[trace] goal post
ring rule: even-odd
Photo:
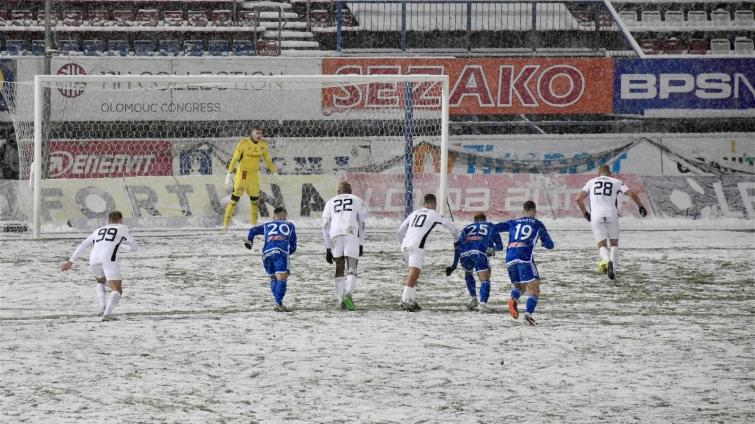
[[[334,174],[341,179],[354,177],[358,187],[354,193],[368,197],[378,191],[385,199],[368,199],[368,206],[374,203],[378,216],[398,219],[419,202],[414,197],[417,172],[424,174],[422,180],[434,181],[440,212],[445,212],[448,189],[448,144],[449,84],[447,75],[338,75],[36,75],[27,100],[21,83],[16,83],[15,103],[33,103],[33,122],[21,112],[12,114],[19,145],[22,168],[33,166],[25,175],[33,177],[31,215],[33,236],[38,239],[44,231],[42,213],[48,214],[43,197],[45,182],[55,179],[56,183],[96,188],[99,182],[93,178],[109,177],[116,183],[123,179],[128,200],[138,216],[148,206],[158,211],[172,208],[154,202],[149,193],[140,198],[129,178],[142,177],[137,187],[150,184],[149,178],[172,178],[179,188],[169,187],[182,203],[174,208],[197,219],[196,209],[188,210],[185,191],[198,190],[199,185],[220,186],[232,147],[252,127],[262,127],[284,181],[300,181],[326,174]],[[178,152],[185,144],[209,145],[215,160],[209,181],[203,180],[193,187],[180,188],[183,174],[179,175],[176,164],[185,160]],[[164,148],[169,149],[168,169],[155,173],[134,174],[123,171],[125,161],[138,161],[132,157],[120,158],[122,152],[143,152],[142,163],[157,163],[153,153]],[[392,193],[377,190],[402,179],[404,186],[400,211],[390,204]],[[60,160],[74,161],[80,172],[77,176],[67,172],[51,175],[67,165]],[[55,149],[68,151],[51,166],[48,152]],[[45,90],[50,98],[50,123],[44,123]],[[295,204],[299,199],[275,192],[269,195]],[[72,158],[78,153],[90,150],[100,158]],[[21,138],[33,139],[32,145],[25,148]],[[430,169],[423,162],[429,157],[435,161]],[[77,205],[85,201],[79,191],[76,196]],[[248,223],[248,217],[237,215],[238,221]],[[221,207],[213,200],[214,216]],[[228,198],[228,192],[215,197]],[[195,220],[184,225],[197,226]],[[302,192],[309,190],[302,182]],[[197,109],[206,107],[199,116]],[[93,167],[102,172],[90,172]]]

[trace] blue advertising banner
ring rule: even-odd
[[[614,95],[614,112],[625,114],[645,114],[649,111],[665,111],[670,115],[674,115],[674,109],[683,117],[683,110],[704,110],[731,111],[731,115],[740,115],[748,110],[755,115],[755,59],[689,59],[668,58],[664,59],[617,59],[615,66]]]

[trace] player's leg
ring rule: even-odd
[[[477,275],[481,282],[480,287],[480,298],[479,311],[485,313],[489,313],[493,311],[488,305],[491,287],[490,280],[490,274],[491,276],[490,268],[486,266],[487,269],[478,270]]]
[[[608,237],[610,241],[610,251],[607,272],[609,279],[613,280],[618,267],[619,251],[619,234],[620,230],[618,220],[617,218],[608,223],[607,222]]]
[[[246,190],[250,197],[250,221],[252,226],[256,226],[258,221],[259,213],[260,188],[259,179],[259,173],[254,171],[247,180]]]
[[[113,311],[118,304],[122,295],[122,275],[118,263],[114,261],[102,263],[102,266],[105,277],[107,281],[106,284],[110,287],[111,291],[107,301],[106,306],[103,312],[102,319],[104,322],[112,319]]]
[[[520,263],[508,264],[508,271],[510,280],[513,286],[508,304],[508,310],[513,319],[518,319],[519,315],[518,308],[518,302],[522,294],[526,287],[525,285],[521,283],[520,274]]]
[[[331,241],[331,250],[336,267],[335,272],[335,284],[339,306],[343,309],[345,309],[345,305],[343,304],[343,300],[345,292],[345,276],[344,278],[346,264],[344,254],[344,236],[336,236]]]
[[[225,230],[229,227],[235,208],[237,204],[240,199],[241,194],[243,194],[243,190],[238,190],[234,187],[234,191],[232,194],[225,211],[223,224]],[[236,185],[233,186],[236,187]]]
[[[527,284],[527,288],[529,292],[529,296],[526,304],[526,308],[525,319],[529,325],[536,325],[536,322],[533,317],[534,312],[538,302],[540,291],[540,281],[538,277]]]
[[[467,304],[467,309],[472,310],[477,310],[479,302],[477,296],[476,285],[476,281],[473,272],[470,268],[469,270],[465,269],[465,273],[464,275],[466,284],[470,298]]]
[[[278,290],[278,280],[276,276],[275,264],[273,255],[263,255],[262,263],[266,273],[270,279],[270,287],[272,295],[275,297]]]
[[[285,296],[287,289],[287,281],[289,276],[289,272],[277,272],[275,275],[277,282],[276,292],[274,293],[276,305],[275,306],[275,310],[279,312],[289,312],[292,310],[283,304],[283,300]]]
[[[98,300],[99,305],[98,312],[98,316],[102,316],[104,312],[106,305],[106,297],[105,286],[106,280],[103,269],[101,264],[93,264],[89,267],[94,276],[96,280],[96,285],[95,289]]]
[[[425,253],[424,249],[417,248],[408,251],[405,257],[408,266],[408,270],[401,298],[401,306],[406,310],[412,312],[420,310],[417,300],[417,286],[422,267],[424,266]]]
[[[605,274],[609,260],[609,251],[607,247],[608,232],[603,217],[596,216],[592,218],[591,224],[593,235],[598,247],[600,256],[600,261],[598,267],[598,272]]]
[[[357,286],[357,272],[359,253],[359,249],[360,241],[358,237],[354,236],[344,236],[344,255],[346,258],[345,263],[346,267],[345,271],[346,275],[346,281],[344,297],[344,302],[347,309],[351,311],[355,310],[353,299]]]

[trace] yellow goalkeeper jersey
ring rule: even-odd
[[[260,167],[260,157],[264,158],[267,169],[274,173],[278,172],[271,159],[268,148],[268,144],[263,138],[256,143],[253,142],[250,137],[244,137],[239,142],[232,157],[228,168],[228,172],[232,173],[237,164],[239,170],[250,172],[258,172]]]

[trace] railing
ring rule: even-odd
[[[626,28],[618,22],[618,17],[608,1],[595,0],[569,1],[534,0],[332,0],[329,6],[333,29],[326,22],[319,32],[335,32],[334,49],[340,52],[353,48],[390,49],[404,51],[415,49],[454,50],[503,50],[529,52],[545,49],[554,49],[590,52],[595,54],[636,55],[641,53]],[[308,3],[306,20],[310,22],[310,8]]]
[[[259,27],[260,17],[261,12],[273,10],[278,12],[277,29],[277,54],[279,57],[281,53],[282,37],[282,32],[286,25],[287,21],[286,15],[281,4],[273,2],[255,2],[248,1],[240,3],[241,9],[253,10],[257,11],[256,26]],[[254,41],[255,53],[258,54],[257,45],[257,33],[255,30],[254,37]]]

